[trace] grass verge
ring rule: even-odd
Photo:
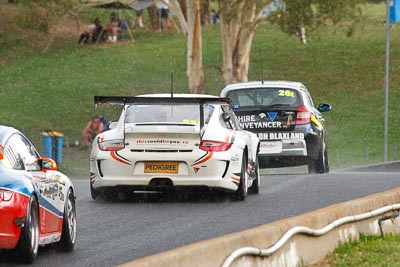
[[[10,125],[23,130],[38,148],[42,147],[40,133],[48,128],[64,133],[65,138],[64,161],[60,166],[66,173],[87,177],[88,169],[88,155],[86,150],[74,147],[75,142],[81,142],[80,132],[94,113],[101,113],[93,107],[93,95],[134,95],[144,93],[170,92],[172,86],[175,92],[187,92],[186,65],[186,41],[184,36],[173,31],[136,30],[134,34],[135,42],[131,42],[128,37],[115,44],[102,44],[76,47],[79,32],[74,36],[64,36],[64,43],[57,43],[45,50],[30,48],[29,43],[12,43],[13,38],[0,35],[0,98],[1,124]],[[331,169],[345,168],[383,161],[384,131],[385,25],[385,6],[381,4],[370,4],[365,7],[364,17],[350,34],[346,23],[334,27],[325,26],[307,34],[309,42],[305,46],[294,36],[288,36],[269,23],[263,23],[258,28],[252,49],[249,79],[288,80],[301,81],[308,87],[317,103],[326,102],[333,105],[333,111],[325,115],[328,132],[328,143]],[[392,26],[390,37],[390,78],[388,146],[388,160],[398,160],[399,134],[400,129],[400,107],[397,103],[400,96],[400,78],[398,74],[400,54],[400,27]],[[218,95],[224,86],[220,70],[222,57],[219,25],[203,29],[203,59],[207,93]],[[90,10],[91,18],[97,12]]]
[[[331,253],[321,262],[310,266],[315,267],[323,267],[327,266],[334,267],[344,267],[363,266],[367,267],[384,266],[400,266],[400,264],[398,260],[400,256],[400,235],[387,234],[383,237],[379,236],[369,236],[361,235],[359,240],[349,242],[340,246]]]

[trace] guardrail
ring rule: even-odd
[[[347,223],[359,221],[363,220],[384,214],[390,211],[397,211],[394,215],[387,216],[382,219],[390,219],[395,218],[399,216],[400,203],[397,204],[386,206],[373,211],[360,214],[352,216],[347,216],[336,220],[331,223],[320,229],[313,229],[308,227],[302,226],[297,226],[292,228],[284,234],[280,240],[272,246],[266,249],[262,249],[253,247],[246,247],[240,248],[231,253],[222,264],[222,267],[229,267],[237,259],[243,256],[247,255],[251,255],[265,257],[269,256],[276,252],[290,239],[295,235],[300,234],[304,234],[312,236],[319,236],[324,235],[337,227]],[[381,234],[383,234],[381,223],[382,222],[381,218],[378,222]]]

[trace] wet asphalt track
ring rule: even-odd
[[[243,202],[234,202],[227,198],[214,194],[171,197],[161,194],[137,197],[127,202],[96,202],[91,199],[88,180],[74,180],[77,198],[78,235],[75,250],[70,253],[61,253],[50,247],[40,248],[38,257],[31,266],[113,266],[146,256],[217,236],[239,231],[285,218],[294,216],[334,204],[399,187],[400,183],[400,172],[397,166],[390,168],[359,169],[357,172],[351,171],[334,172],[320,175],[299,174],[281,175],[275,174],[262,177],[262,187],[259,195],[251,195]],[[2,252],[0,256],[0,266],[21,266],[14,260],[10,259],[10,254]]]

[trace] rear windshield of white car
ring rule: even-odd
[[[192,125],[200,124],[200,105],[195,104],[191,105],[177,104],[169,105],[171,104],[149,105],[136,105],[130,105],[127,109],[125,117],[125,123],[175,123],[194,124]],[[203,109],[202,107],[205,122],[207,125],[207,120],[211,115],[214,109],[214,107],[210,105],[203,105]]]
[[[255,88],[253,89],[241,89],[230,91],[227,96],[231,99],[233,108],[236,109],[257,106],[268,106],[272,107],[287,106],[299,106],[299,93],[297,90],[286,88]]]

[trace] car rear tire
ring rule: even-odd
[[[324,151],[325,155],[324,154],[325,161],[325,171],[323,172],[328,173],[329,173],[330,170],[328,156],[328,149],[326,146]]]
[[[247,155],[244,153],[242,157],[241,174],[239,186],[237,190],[235,191],[234,195],[234,199],[238,201],[244,201],[247,195],[248,190],[247,185],[248,176],[247,167]]]
[[[21,230],[20,240],[16,247],[15,252],[17,259],[27,264],[32,263],[35,258],[37,257],[39,244],[39,219],[38,204],[35,197],[32,196],[29,201],[29,204],[27,208],[27,212],[26,219],[24,225]]]
[[[319,151],[317,159],[310,159],[309,163],[308,164],[308,172],[311,174],[321,173],[325,173],[329,172],[329,165],[327,165],[328,161],[327,154],[327,149],[325,149],[321,146],[320,150]]]
[[[260,190],[260,180],[259,165],[259,161],[257,157],[255,165],[255,169],[254,173],[255,175],[255,179],[253,181],[252,185],[248,190],[249,193],[252,194],[258,194]]]
[[[93,188],[93,186],[91,182],[90,183],[90,190],[92,199],[95,200],[100,199],[104,197],[103,192],[97,190]]]
[[[76,217],[75,198],[74,194],[72,190],[73,189],[69,189],[67,195],[64,211],[63,222],[62,234],[60,242],[58,244],[58,248],[62,251],[70,251],[74,248],[76,237]]]

